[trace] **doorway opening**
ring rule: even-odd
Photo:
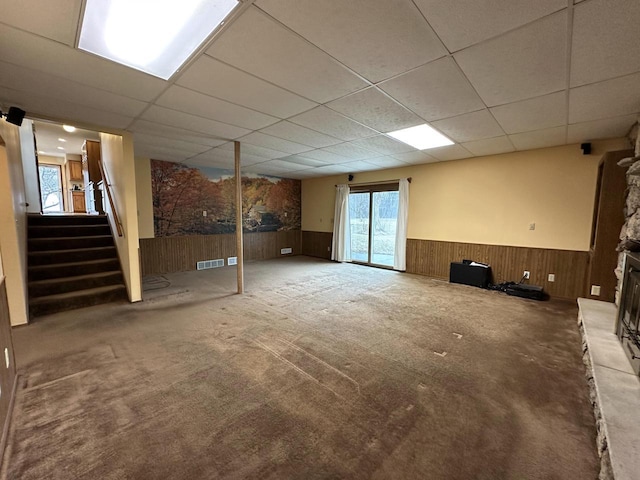
[[[64,212],[64,201],[61,165],[39,163],[38,166],[42,211],[44,213]]]
[[[351,258],[352,262],[387,268],[393,268],[394,264],[399,196],[398,183],[360,187],[352,187],[349,197],[349,215],[351,246]]]

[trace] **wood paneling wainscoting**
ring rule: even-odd
[[[333,233],[329,232],[302,231],[302,254],[305,255],[322,258],[329,259],[331,258],[331,249]]]
[[[145,239],[140,239],[140,250],[142,270],[142,275],[158,274],[196,270],[196,263],[200,261],[224,258],[226,264],[228,256],[236,256],[235,234],[217,234],[215,235],[199,235],[164,237]],[[288,231],[249,233],[244,233],[244,257],[245,261],[270,259],[281,257],[280,248],[292,248],[292,255],[299,255],[301,251],[301,230]]]
[[[589,260],[589,253],[585,251],[577,251],[476,244],[412,239],[407,239],[407,272],[448,280],[450,263],[468,259],[492,265],[493,283],[499,283],[507,281],[519,281],[525,270],[530,271],[529,284],[542,286],[549,295],[556,298],[575,299],[586,294],[586,282]],[[555,274],[555,282],[548,282],[548,274]]]
[[[2,436],[0,440],[0,466],[8,433],[8,429],[11,416],[16,383],[16,374],[10,321],[5,282],[4,277],[0,277],[0,384],[1,388],[0,403],[0,430]],[[5,350],[6,348],[10,365],[6,366],[5,358]]]

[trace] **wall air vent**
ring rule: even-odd
[[[284,255],[288,254],[292,254],[292,248],[282,248],[281,250],[281,254]]]
[[[216,260],[211,260],[201,261],[197,262],[197,270],[201,270],[214,268],[223,267],[224,265],[224,259],[214,259]]]

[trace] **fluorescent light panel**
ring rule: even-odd
[[[96,54],[110,60],[164,79],[169,79],[231,12],[240,3],[235,0],[87,0],[78,47],[83,50]]]
[[[453,144],[455,143],[442,134],[426,124],[420,125],[388,133],[392,137],[417,149],[424,150]]]

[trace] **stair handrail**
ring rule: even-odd
[[[114,199],[113,198],[111,190],[111,184],[108,179],[102,160],[98,158],[98,163],[101,173],[103,180],[103,184],[105,187],[111,210],[113,214],[114,220],[116,227],[118,236],[121,237],[123,236],[123,228],[118,215]]]

